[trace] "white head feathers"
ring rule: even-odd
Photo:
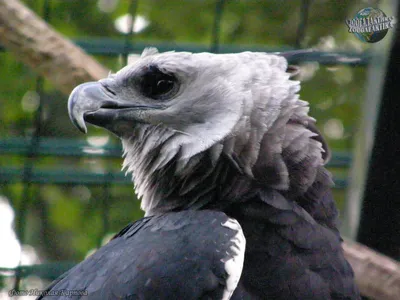
[[[171,168],[170,162],[174,160],[173,172],[169,174],[181,179],[180,185],[184,185],[189,173],[201,162],[205,155],[211,157],[214,167],[222,154],[230,159],[237,169],[250,179],[263,180],[273,188],[288,190],[291,186],[288,160],[307,161],[312,169],[323,164],[324,150],[320,142],[321,138],[313,125],[315,120],[308,116],[308,103],[299,99],[298,92],[300,88],[299,82],[291,80],[286,59],[280,56],[261,53],[244,52],[239,54],[181,53],[169,52],[159,54],[153,47],[144,51],[141,58],[133,64],[126,67],[113,76],[121,78],[128,77],[147,66],[154,65],[162,71],[175,76],[179,82],[179,91],[171,98],[162,102],[166,109],[149,111],[143,114],[144,124],[140,124],[132,130],[133,132],[122,137],[125,154],[124,169],[132,173],[137,192],[142,199],[142,207],[147,211],[154,210],[155,204],[161,202],[157,198],[167,197],[172,192],[157,190],[157,181],[163,172],[163,168]],[[148,101],[130,89],[125,95],[140,103]],[[310,175],[309,181],[301,183],[302,192],[311,185],[315,178],[316,171]],[[180,191],[185,190],[184,186],[179,186]]]

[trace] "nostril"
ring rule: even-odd
[[[115,96],[116,94],[109,86],[103,83],[101,83],[101,84],[106,91],[111,94]]]

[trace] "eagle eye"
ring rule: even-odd
[[[175,95],[178,89],[178,81],[176,77],[170,74],[164,73],[156,67],[150,66],[140,78],[139,83],[139,89],[142,94],[147,97],[152,99],[159,100],[166,100],[170,98]]]

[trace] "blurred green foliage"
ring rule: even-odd
[[[90,249],[96,248],[107,234],[120,230],[125,224],[142,216],[133,188],[128,186],[108,186],[106,181],[103,186],[86,186],[32,185],[29,191],[31,199],[23,242],[36,248],[43,260],[82,260]],[[360,117],[360,107],[363,101],[366,76],[366,67],[333,66],[329,67],[321,66],[316,63],[308,63],[303,65],[301,98],[310,102],[311,113],[318,121],[318,125],[327,138],[333,151],[351,151],[353,139]],[[295,44],[300,18],[300,7],[303,1],[254,1],[237,0],[225,2],[221,23],[220,42],[226,44],[259,46],[284,49],[292,48]],[[130,42],[139,41],[149,43],[166,42],[175,44],[192,43],[211,46],[212,30],[215,13],[216,1],[206,0],[183,1],[179,0],[149,0],[138,2],[137,14],[145,18],[149,24],[145,29],[130,36]],[[15,136],[28,136],[32,135],[37,105],[34,92],[37,78],[33,71],[18,62],[11,52],[3,51],[0,55],[0,115],[1,121],[0,138]],[[124,35],[116,30],[114,23],[118,17],[127,14],[130,4],[128,0],[115,0],[115,8],[107,12],[99,10],[99,5],[112,4],[113,0],[80,1],[50,0],[49,24],[68,38],[83,40],[90,37],[105,37],[124,40]],[[347,32],[345,19],[350,18],[361,8],[376,4],[376,1],[321,1],[312,1],[305,37],[302,43],[303,47],[316,47],[325,51],[342,51],[361,52],[368,49],[369,45],[363,43]],[[66,104],[67,98],[45,81],[44,90],[40,97],[43,108],[40,136],[82,139],[88,138],[75,129],[68,119]],[[67,168],[99,171],[118,170],[122,160],[108,159],[57,157],[41,157],[34,160],[34,167],[63,169]],[[17,212],[24,196],[22,183],[0,186],[0,193],[6,196]],[[122,65],[123,59],[119,56],[97,56],[97,60],[116,72]],[[23,166],[29,159],[14,155],[0,156],[0,166]],[[43,15],[43,1],[25,0],[26,4],[39,15]],[[108,136],[104,130],[90,127],[88,136]],[[344,198],[344,191],[334,191],[340,204]],[[110,135],[110,143],[119,143],[117,139]]]

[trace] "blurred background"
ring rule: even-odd
[[[310,102],[311,112],[334,154],[328,168],[333,172],[336,184],[334,192],[341,215],[344,235],[355,239],[362,214],[362,208],[368,174],[368,162],[373,150],[373,144],[389,54],[395,30],[391,29],[382,41],[372,44],[364,42],[349,32],[345,21],[354,17],[360,9],[371,6],[378,7],[389,16],[395,16],[397,1],[329,1],[325,0],[267,1],[237,0],[233,1],[197,0],[190,1],[172,0],[85,0],[81,1],[51,0],[26,0],[22,2],[59,32],[91,54],[108,69],[116,71],[126,64],[130,54],[139,53],[147,46],[156,46],[160,51],[173,50],[198,52],[207,51],[224,53],[250,50],[271,52],[313,47],[320,52],[300,57],[296,62],[302,67],[299,78],[302,82],[301,98]],[[44,287],[61,273],[91,253],[127,224],[143,216],[131,182],[120,170],[122,161],[119,140],[104,130],[90,126],[87,136],[82,134],[69,121],[67,109],[67,96],[60,92],[47,80],[19,61],[15,54],[1,47],[0,58],[0,274],[0,299],[7,299],[7,291],[14,286],[27,289]],[[377,199],[384,207],[389,199]],[[399,240],[388,233],[390,241]],[[394,252],[387,252],[393,257],[400,257]],[[395,246],[400,255],[399,242]],[[381,251],[378,246],[370,245]]]

